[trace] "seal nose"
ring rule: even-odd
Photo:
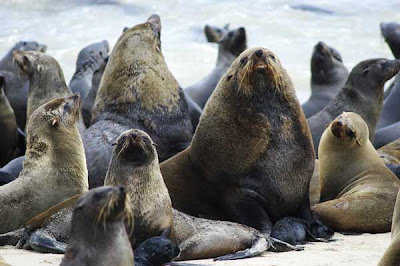
[[[261,58],[263,54],[263,51],[260,49],[255,52],[255,53],[258,58]]]
[[[341,138],[343,134],[342,135],[343,131],[343,122],[339,120],[332,122],[331,130],[334,136],[338,137],[336,138]]]
[[[136,133],[132,133],[131,135],[132,139],[136,140],[137,138],[137,134]]]

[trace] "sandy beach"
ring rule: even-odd
[[[310,243],[304,246],[304,250],[281,253],[277,253],[267,252],[261,257],[235,261],[214,262],[211,260],[199,260],[187,262],[200,265],[237,265],[246,266],[255,265],[253,266],[270,265],[278,266],[289,265],[306,266],[339,265],[343,266],[348,265],[376,265],[390,243],[390,233],[378,234],[344,235],[336,233],[334,237],[334,241],[327,243]],[[55,265],[59,265],[63,255],[47,254],[42,254],[24,250],[19,250],[10,246],[0,247],[0,255],[10,264],[14,266],[20,266]]]

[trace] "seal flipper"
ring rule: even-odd
[[[2,234],[0,234],[0,246],[9,245],[13,245],[13,246],[17,245],[18,241],[20,240],[24,233],[24,229],[22,228],[23,229],[18,229],[13,231]]]
[[[64,254],[67,246],[67,244],[56,240],[53,236],[47,233],[43,230],[36,230],[31,236],[26,244],[29,244],[30,248],[37,252],[43,253],[47,253]]]
[[[266,239],[267,238],[260,237],[253,243],[252,247],[245,250],[239,251],[234,254],[231,254],[218,257],[214,259],[214,261],[231,260],[241,259],[254,257],[260,255],[266,251],[271,247],[271,242]]]

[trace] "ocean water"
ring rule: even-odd
[[[222,26],[229,22],[232,28],[242,26],[246,28],[249,47],[260,46],[266,47],[276,53],[292,79],[301,102],[305,101],[310,93],[310,60],[313,47],[318,41],[323,41],[337,49],[342,55],[345,64],[349,69],[362,60],[377,57],[394,58],[380,34],[379,23],[383,21],[400,21],[400,0],[368,0],[360,1],[338,0],[310,0],[306,1],[284,0],[255,0],[251,1],[205,0],[167,0],[163,1],[147,0],[34,0],[0,0],[0,54],[4,53],[16,42],[22,40],[35,40],[48,46],[48,53],[56,58],[62,66],[67,82],[74,72],[77,55],[82,47],[93,42],[108,40],[112,47],[125,27],[144,22],[152,13],[159,13],[162,21],[162,47],[168,66],[181,85],[185,87],[199,80],[211,71],[215,64],[218,45],[207,43],[203,33],[204,24]],[[290,6],[295,4],[309,4],[333,11],[333,15],[294,10]]]

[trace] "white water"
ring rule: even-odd
[[[184,87],[194,83],[211,71],[216,61],[217,45],[206,43],[202,30],[205,23],[221,26],[229,22],[232,27],[245,26],[247,33],[249,46],[264,46],[275,52],[278,56],[294,82],[300,102],[306,100],[310,92],[309,88],[310,70],[309,63],[313,46],[319,41],[323,41],[337,49],[342,55],[345,65],[350,68],[360,61],[372,57],[393,57],[389,49],[380,36],[379,23],[383,21],[400,21],[400,0],[375,0],[354,1],[345,0],[310,0],[306,1],[284,0],[221,1],[213,0],[167,0],[163,1],[147,0],[93,0],[89,1],[79,0],[0,0],[0,54],[4,53],[16,42],[22,40],[35,40],[48,46],[48,53],[56,58],[63,68],[67,83],[74,72],[77,54],[82,47],[88,44],[106,39],[112,47],[125,26],[130,26],[143,22],[153,13],[158,13],[162,20],[162,49],[170,69],[180,83]],[[327,15],[290,9],[291,4],[310,4],[333,11],[336,15]]]

